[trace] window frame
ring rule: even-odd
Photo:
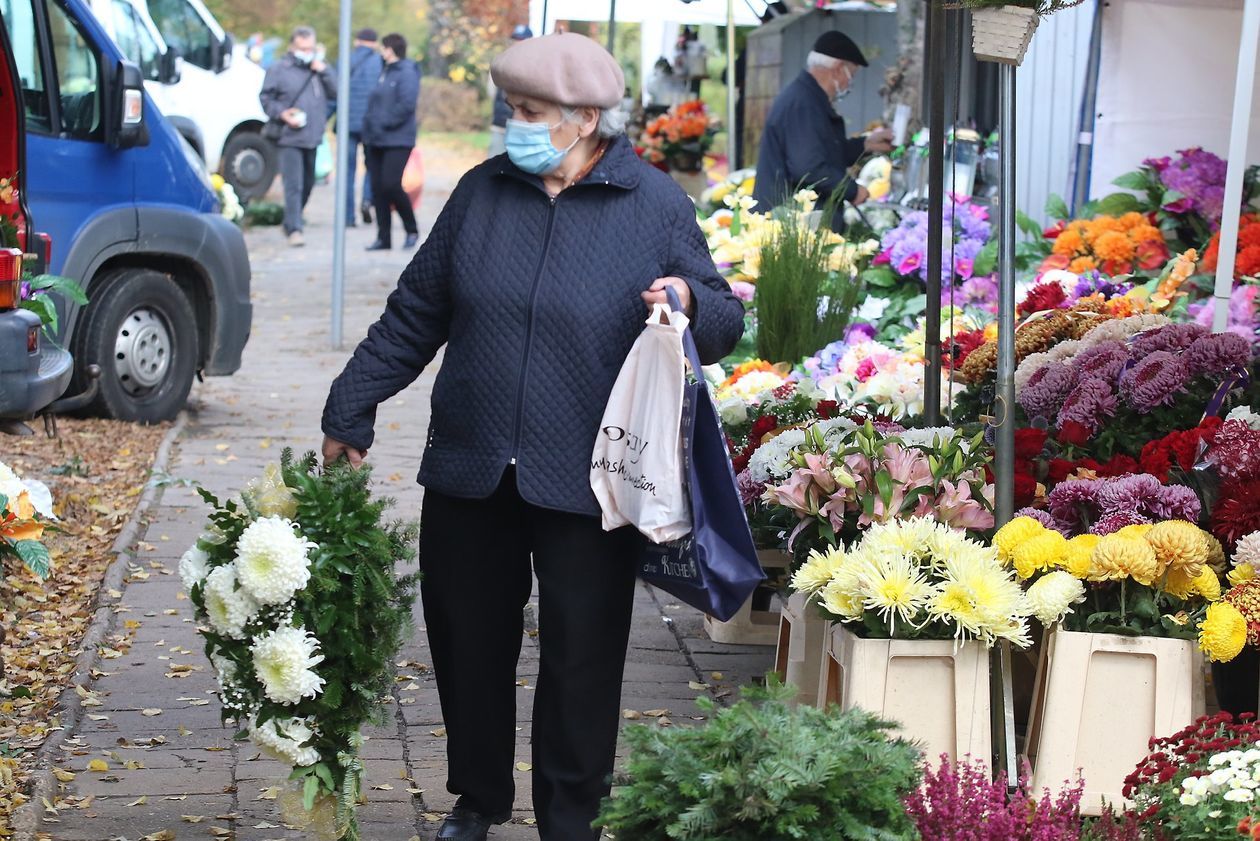
[[[213,29],[192,5],[178,0],[167,0],[179,6],[180,24],[178,28],[181,43],[176,44],[157,16],[154,15],[154,4],[147,4],[147,13],[161,32],[168,46],[177,48],[185,62],[206,70],[213,71],[213,61],[217,36]],[[206,50],[205,57],[209,64],[205,65],[194,59],[196,52],[188,49],[186,39],[182,37],[193,30],[189,22],[194,22],[198,30],[205,32],[206,40],[204,47],[197,48]]]
[[[45,68],[51,68],[56,87],[55,96],[50,97],[55,113],[55,136],[62,139],[90,142],[104,142],[108,106],[106,94],[105,63],[102,53],[66,6],[65,0],[31,0],[46,14],[43,30],[43,47],[46,58]],[[91,135],[81,136],[69,133],[61,117],[61,78],[56,59],[56,52],[52,44],[51,21],[45,2],[55,5],[81,39],[94,58],[96,66],[96,92],[100,117],[97,125]]]
[[[42,93],[47,110],[48,118],[47,129],[38,121],[33,121],[25,105],[26,90],[21,88],[26,130],[40,136],[55,137],[61,136],[61,112],[59,95],[53,96],[52,85],[56,84],[59,92],[59,83],[56,78],[48,37],[47,11],[44,0],[16,0],[28,3],[31,10],[35,41],[35,60],[39,62],[39,68],[43,85]]]

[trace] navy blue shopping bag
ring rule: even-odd
[[[683,463],[693,526],[691,533],[678,541],[662,544],[648,543],[640,564],[639,576],[647,582],[723,622],[735,615],[766,576],[760,565],[729,457],[724,433],[704,380],[697,348],[689,329],[683,336],[684,349],[696,381],[685,384],[682,420]],[[682,308],[674,289],[667,288],[668,303],[677,311]]]

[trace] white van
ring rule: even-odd
[[[260,134],[266,118],[258,99],[265,73],[263,69],[246,58],[244,46],[236,45],[200,0],[88,0],[93,13],[126,55],[141,68],[148,92],[162,112],[198,152],[210,170],[220,172],[233,187],[242,201],[264,195],[277,173],[276,147]]]

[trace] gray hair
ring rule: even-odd
[[[629,117],[628,112],[623,108],[618,106],[610,109],[600,109],[596,133],[599,138],[608,139],[624,134]],[[565,122],[577,124],[582,122],[576,108],[562,107],[563,118]]]
[[[293,28],[290,38],[290,44],[300,38],[310,38],[314,39],[316,35],[315,29],[309,26],[303,25]]]
[[[816,51],[812,51],[808,53],[806,60],[806,66],[808,70],[819,69],[831,69],[840,64],[841,60]]]

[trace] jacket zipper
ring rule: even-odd
[[[535,314],[535,306],[543,274],[547,261],[555,221],[557,197],[549,197],[549,213],[545,231],[542,252],[528,298],[526,332],[522,352],[516,404],[516,412],[510,461],[510,465],[516,465],[518,456],[523,425],[525,393]]]

